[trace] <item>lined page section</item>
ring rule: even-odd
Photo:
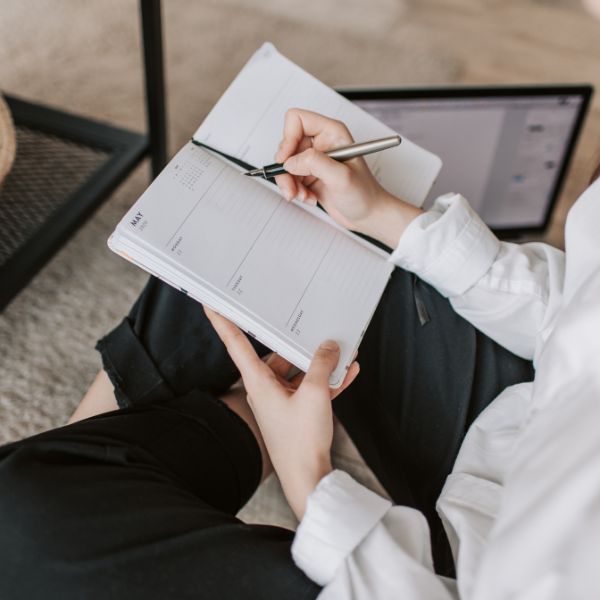
[[[238,171],[198,147],[188,144],[173,160],[126,216],[120,226],[134,240],[169,262],[174,270],[183,270],[193,279],[219,293],[267,329],[276,331],[307,356],[311,356],[320,342],[329,337],[339,340],[343,352],[353,350],[377,303],[393,267],[380,253],[360,244],[345,233],[292,204],[286,202],[274,191],[240,175]],[[137,213],[143,216],[136,222]]]
[[[195,134],[196,139],[257,166],[270,163],[282,137],[285,111],[293,107],[305,108],[341,120],[347,124],[355,140],[360,141],[392,135],[391,129],[284,57],[270,44],[264,44],[255,54],[229,87]],[[391,192],[416,205],[422,204],[441,168],[441,161],[438,157],[403,137],[402,145],[365,157],[372,171],[383,186]]]
[[[356,244],[342,234],[336,234],[312,277],[300,295],[297,303],[289,314],[285,326],[285,332],[292,339],[299,339],[312,353],[324,339],[347,340],[353,341],[354,347],[346,349],[351,351],[355,349],[385,288],[393,267],[389,262],[383,261],[380,257]]]

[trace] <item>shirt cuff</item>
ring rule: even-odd
[[[358,483],[343,471],[335,470],[320,481],[314,492],[309,496],[305,514],[297,530],[292,547],[292,556],[297,566],[304,571],[307,576],[320,585],[327,585],[333,578],[337,570],[345,559],[383,517],[391,507],[391,503]]]
[[[398,266],[415,273],[422,279],[433,286],[443,295],[447,297],[463,294],[479,280],[488,270],[494,261],[500,249],[500,242],[460,194],[446,194],[437,199],[432,209],[413,220],[404,232],[397,247],[388,259]]]

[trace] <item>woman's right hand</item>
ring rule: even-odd
[[[346,228],[374,237],[391,247],[395,247],[405,226],[422,211],[389,194],[376,180],[361,156],[342,163],[327,156],[325,151],[354,143],[348,128],[343,123],[310,111],[298,109],[291,109],[286,112],[284,127],[284,136],[274,160],[283,163],[288,174],[276,176],[276,182],[288,200],[296,197],[307,202],[320,204],[334,220]]]

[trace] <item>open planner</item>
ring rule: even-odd
[[[387,253],[336,224],[323,210],[298,202],[286,202],[276,186],[268,181],[241,176],[242,169],[227,159],[190,141],[182,148],[121,220],[108,242],[111,249],[152,274],[235,322],[238,326],[305,372],[318,345],[326,339],[334,339],[340,344],[340,361],[330,379],[331,387],[340,387],[393,269]],[[193,139],[256,167],[271,162],[282,136],[285,111],[292,107],[306,108],[345,122],[357,142],[395,134],[390,129],[285,58],[271,44],[264,44],[250,59],[195,133]],[[365,157],[375,176],[390,192],[416,205],[422,204],[441,167],[441,159],[403,138],[401,146]]]

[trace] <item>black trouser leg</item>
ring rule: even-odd
[[[335,400],[334,409],[365,460],[396,503],[415,507],[424,513],[430,525],[434,558],[437,572],[453,574],[453,564],[446,535],[434,507],[447,476],[450,472],[467,429],[479,413],[507,386],[534,378],[531,362],[517,357],[488,338],[455,313],[449,302],[428,285],[407,272],[396,269],[368,329],[358,354],[361,370],[355,382]]]
[[[186,393],[193,389],[199,389],[217,396],[225,392],[239,377],[239,373],[205,314],[201,305],[187,296],[155,278],[150,278],[143,292],[134,305],[128,317],[116,328],[98,343],[97,347],[101,353],[104,367],[113,382],[118,402],[122,406],[159,401]],[[270,351],[252,338],[252,343],[261,357]]]
[[[0,599],[115,599],[314,598],[320,590],[294,566],[289,552],[293,533],[281,528],[245,525],[234,516],[258,485],[261,469],[260,453],[254,437],[244,422],[215,398],[203,392],[194,392],[157,404],[143,405],[107,413],[0,448],[0,565]]]

